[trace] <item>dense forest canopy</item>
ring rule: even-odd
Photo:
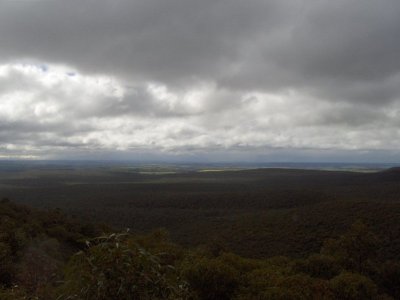
[[[111,229],[77,222],[56,211],[43,212],[16,205],[5,199],[0,204],[0,268],[1,299],[210,299],[392,299],[398,299],[400,295],[400,261],[388,260],[378,255],[383,243],[362,221],[357,221],[341,236],[325,240],[319,252],[300,259],[282,256],[259,259],[245,258],[229,252],[217,241],[195,248],[183,248],[171,242],[166,231],[156,231],[145,236],[126,233],[111,233]]]
[[[207,172],[189,171],[169,173],[141,173],[136,170],[72,169],[60,170],[2,172],[0,193],[11,196],[12,201],[5,198],[0,202],[0,299],[202,299],[207,300],[242,299],[400,299],[400,192],[398,169],[369,173],[326,171],[270,169]]]
[[[212,239],[224,244],[227,249],[244,257],[262,258],[280,255],[302,257],[318,251],[325,239],[342,234],[357,220],[361,219],[383,239],[382,256],[399,260],[400,246],[399,197],[400,193],[399,174],[395,169],[378,172],[356,172],[280,169],[227,170],[223,168],[208,171],[212,166],[206,166],[206,171],[193,169],[189,166],[184,166],[180,169],[175,166],[156,165],[134,168],[106,166],[82,167],[78,165],[38,167],[10,167],[0,172],[0,197],[7,197],[18,203],[41,209],[60,209],[67,214],[95,222],[105,223],[121,230],[128,228],[137,233],[147,232],[157,228],[164,228],[168,230],[173,241],[184,246],[195,247]]]

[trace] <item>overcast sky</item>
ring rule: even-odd
[[[399,161],[400,154],[400,0],[116,0],[0,0],[0,158],[57,158],[190,160],[207,161]]]

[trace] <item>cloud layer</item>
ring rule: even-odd
[[[0,157],[91,157],[95,154],[105,158],[124,153],[124,158],[137,158],[150,153],[156,157],[201,157],[205,159],[238,159],[271,160],[275,159],[296,160],[311,156],[326,159],[344,159],[367,154],[375,160],[400,159],[400,132],[399,128],[400,102],[400,18],[400,2],[393,0],[340,0],[336,1],[262,0],[237,1],[233,0],[134,0],[36,0],[14,1],[0,0]]]

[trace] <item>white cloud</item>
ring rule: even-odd
[[[0,66],[0,135],[2,142],[0,152],[1,157],[62,157],[71,153],[114,152],[144,152],[149,151],[163,155],[185,155],[208,152],[212,155],[213,151],[239,151],[244,148],[249,153],[278,149],[363,150],[386,150],[400,148],[400,132],[397,128],[400,111],[400,103],[396,102],[378,109],[351,103],[340,104],[317,100],[293,90],[279,93],[229,91],[210,84],[204,84],[187,90],[177,89],[152,82],[127,87],[121,82],[111,76],[86,75],[65,66],[55,65],[9,64]],[[363,116],[358,121],[357,116],[361,111]],[[365,121],[367,115],[371,118]]]

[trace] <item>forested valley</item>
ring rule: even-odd
[[[0,299],[268,299],[400,299],[400,174],[398,169],[367,173],[352,172],[269,169],[205,172],[179,172],[172,174],[145,174],[115,170],[64,170],[28,171],[2,172],[0,193],[3,198],[0,204]]]

